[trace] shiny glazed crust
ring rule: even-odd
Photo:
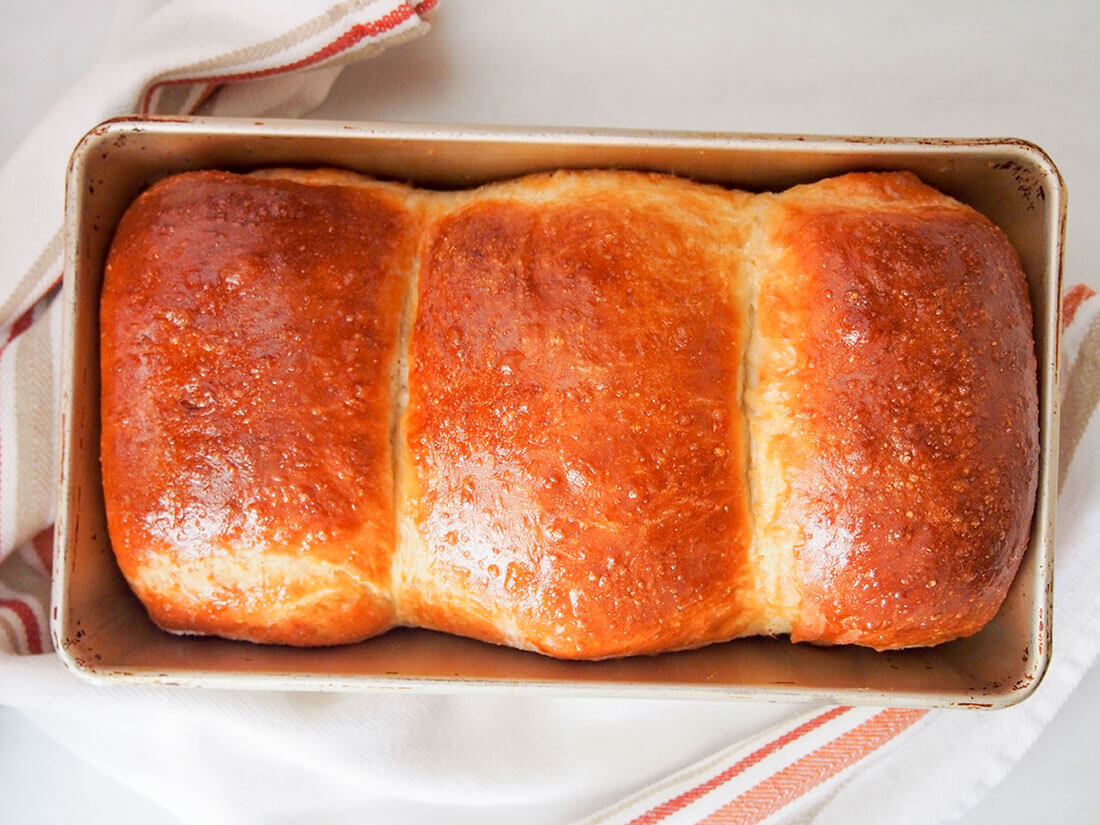
[[[350,643],[400,624],[429,627],[569,658],[598,658],[681,649],[750,634],[789,634],[795,640],[889,648],[933,644],[977,631],[998,610],[1025,549],[1037,477],[1036,373],[1025,281],[1010,244],[985,218],[903,173],[852,174],[774,195],[753,196],[658,175],[616,172],[558,172],[451,194],[415,190],[336,171],[266,170],[246,177],[206,171],[169,178],[142,196],[123,218],[109,258],[102,302],[103,473],[111,538],[123,572],[158,624],[170,630],[292,644]]]
[[[158,625],[173,630],[303,646],[360,640],[390,627],[394,621],[389,582],[394,540],[391,446],[391,376],[396,355],[398,323],[415,252],[417,225],[398,187],[371,185],[338,174],[304,175],[311,185],[206,172],[177,176],[152,187],[125,213],[109,256],[101,302],[102,466],[110,536],[122,570]]]
[[[759,285],[756,306],[756,379],[749,401],[756,430],[758,523],[768,555],[788,562],[790,586],[797,595],[791,638],[826,643],[856,643],[881,649],[933,644],[974,633],[993,617],[1005,596],[1027,544],[1037,480],[1037,389],[1030,306],[1017,255],[1003,234],[981,215],[925,186],[913,174],[850,175],[760,198]]]
[[[598,657],[690,647],[759,630],[751,570],[747,566],[749,523],[744,466],[746,451],[739,402],[745,328],[744,279],[730,250],[744,246],[747,226],[741,196],[664,177],[605,173],[558,173],[491,187],[445,201],[428,222],[422,243],[416,319],[411,332],[407,438],[409,477],[401,498],[406,505],[400,601],[410,621],[567,657]]]

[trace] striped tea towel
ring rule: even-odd
[[[49,648],[46,616],[56,460],[55,405],[57,393],[60,314],[54,296],[61,279],[64,179],[69,155],[85,131],[109,117],[129,113],[242,115],[296,117],[322,103],[344,65],[424,34],[435,0],[414,3],[403,0],[293,0],[229,3],[219,0],[174,0],[167,2],[130,1],[120,6],[101,60],[64,98],[21,144],[0,172],[0,354],[0,580],[0,652],[40,653]]]

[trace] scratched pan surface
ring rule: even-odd
[[[68,178],[62,436],[52,627],[57,652],[71,669],[98,682],[180,684],[230,688],[314,690],[527,691],[543,693],[996,708],[1014,704],[1029,695],[1044,673],[1051,650],[1052,547],[1057,476],[1059,301],[1065,206],[1064,186],[1051,160],[1035,146],[1018,140],[888,139],[311,122],[194,119],[186,120],[116,120],[90,131],[73,155]],[[934,186],[982,211],[1005,230],[1022,256],[1034,305],[1040,388],[1041,471],[1038,500],[1029,549],[1003,608],[981,634],[934,648],[880,654],[866,649],[793,646],[785,639],[745,639],[688,652],[595,663],[565,662],[432,632],[402,629],[357,645],[305,650],[169,635],[155,628],[120,576],[107,535],[99,466],[98,302],[104,258],[116,223],[129,202],[151,182],[170,173],[201,168],[243,170],[272,165],[334,165],[431,187],[461,187],[553,168],[617,167],[660,171],[753,190],[778,189],[851,170],[911,169]]]

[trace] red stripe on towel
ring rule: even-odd
[[[39,654],[43,652],[41,637],[41,630],[37,619],[31,607],[20,599],[0,599],[0,608],[5,608],[11,611],[21,622],[28,644],[28,652],[32,654]]]
[[[39,302],[37,299],[32,305],[17,318],[10,327],[7,339],[6,344],[11,342],[30,327],[34,319],[35,309]]]
[[[1084,284],[1077,284],[1067,290],[1063,298],[1063,329],[1068,328],[1072,322],[1079,308],[1089,299],[1095,296],[1096,292],[1088,286]]]
[[[781,809],[846,768],[865,758],[925,715],[927,710],[890,708],[883,711],[760,782],[703,820],[699,825],[749,825],[757,823]]]
[[[740,774],[774,752],[794,742],[802,736],[852,709],[844,706],[831,709],[819,715],[764,745],[707,781],[635,818],[628,825],[653,825],[673,814]]]
[[[140,114],[149,115],[153,95],[159,88],[169,85],[187,85],[197,83],[219,84],[228,82],[255,79],[308,68],[331,58],[350,48],[366,38],[382,34],[398,26],[414,16],[428,13],[435,7],[437,0],[426,0],[412,7],[404,5],[369,23],[356,24],[330,43],[317,51],[294,62],[271,68],[241,73],[202,77],[188,77],[159,81],[147,87],[141,97]]]
[[[7,337],[0,346],[0,354],[11,343],[30,327],[37,318],[41,316],[49,302],[59,290],[62,284],[63,274],[60,274],[51,284],[21,315],[17,317],[8,330]]]

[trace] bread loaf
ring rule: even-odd
[[[1002,603],[1026,547],[1037,482],[1037,383],[1027,286],[1013,247],[986,218],[904,173],[850,174],[776,194],[751,195],[662,175],[604,171],[556,172],[459,192],[431,192],[333,170],[265,170],[248,176],[199,171],[164,179],[138,198],[121,220],[108,260],[101,303],[102,471],[110,537],[122,571],[156,623],[167,630],[294,645],[348,644],[402,625],[436,629],[567,658],[591,659],[684,649],[756,633],[884,649],[935,644],[979,631]]]

